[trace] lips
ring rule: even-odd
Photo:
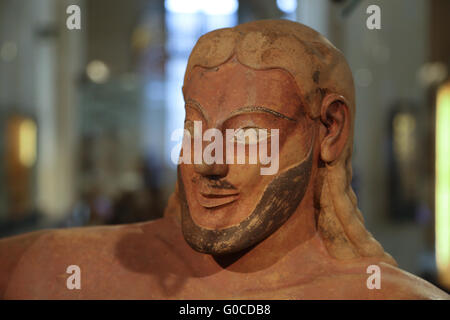
[[[225,205],[231,203],[235,201],[239,198],[239,190],[229,183],[225,181],[215,180],[206,181],[202,179],[199,183],[199,190],[197,194],[197,199],[200,205],[206,208],[212,208]]]

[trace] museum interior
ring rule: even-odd
[[[176,181],[176,166],[170,158],[177,142],[172,139],[173,131],[183,126],[185,112],[181,88],[189,54],[198,38],[209,31],[259,19],[288,19],[306,24],[326,36],[345,56],[353,72],[356,94],[356,109],[352,183],[366,226],[403,269],[417,275],[450,292],[450,161],[446,158],[450,153],[450,0],[222,0],[218,1],[198,0],[0,0],[0,238],[43,229],[122,224],[161,218]],[[67,8],[74,4],[80,7],[81,28],[69,29]],[[373,3],[380,8],[380,26],[370,29],[368,7]]]

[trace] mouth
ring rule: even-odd
[[[224,195],[206,194],[198,193],[197,199],[200,205],[206,208],[213,208],[225,205],[231,203],[235,201],[239,198],[239,195]]]
[[[197,199],[200,205],[206,208],[213,208],[229,204],[235,201],[239,198],[239,191],[232,185],[227,182],[221,182],[218,184],[215,180],[210,183],[201,180],[199,187],[199,191],[197,194]]]

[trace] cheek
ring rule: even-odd
[[[307,156],[313,142],[312,139],[312,130],[306,130],[302,128],[297,128],[285,141],[280,150],[280,169],[290,166],[304,160],[306,156]]]
[[[186,193],[190,192],[187,190],[191,190],[193,185],[193,180],[195,176],[194,168],[193,165],[187,164],[180,164],[179,176],[182,180],[185,190],[186,188]]]
[[[244,189],[249,188],[252,186],[260,184],[261,182],[260,166],[255,164],[241,164],[243,165],[235,164],[229,165],[229,170],[227,176],[224,178],[229,181],[234,185],[241,190],[246,190]]]

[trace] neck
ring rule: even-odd
[[[307,250],[307,242],[317,233],[316,226],[315,209],[313,203],[313,195],[312,188],[309,188],[302,201],[290,218],[277,230],[263,241],[252,247],[237,253],[223,256],[210,256],[220,267],[235,272],[247,273],[265,269],[277,263],[294,249],[303,250]]]

